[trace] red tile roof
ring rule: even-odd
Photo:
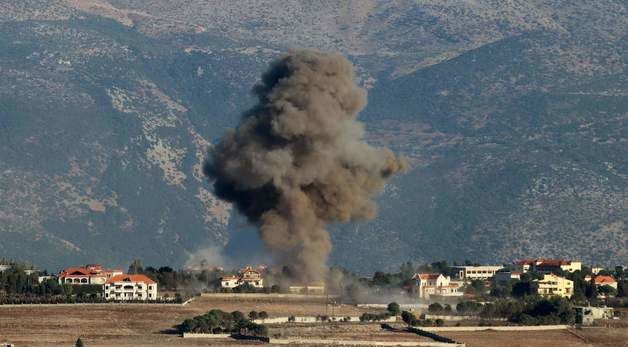
[[[594,280],[595,284],[599,285],[603,285],[612,283],[616,283],[616,281],[612,276],[604,275],[599,275],[594,278]]]
[[[95,264],[88,264],[81,267],[70,267],[63,270],[59,273],[58,277],[84,276],[104,276],[111,273],[116,272],[124,272],[120,269],[104,269],[101,265]]]
[[[142,282],[146,284],[155,284],[155,282],[151,279],[145,275],[141,274],[121,274],[123,275],[118,275],[114,276],[107,280],[106,284],[111,284],[117,282]]]
[[[441,275],[438,273],[418,273],[414,275],[414,279],[419,278],[422,280],[426,280],[430,279],[434,280],[436,279]]]

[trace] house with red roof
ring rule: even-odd
[[[614,277],[609,275],[598,275],[592,276],[588,275],[584,277],[586,281],[593,281],[597,287],[600,287],[606,285],[613,287],[615,289],[617,289],[618,284]]]
[[[81,267],[70,267],[59,272],[58,277],[59,284],[84,285],[103,285],[109,278],[123,273],[122,269],[105,269],[102,265],[96,264],[88,264]]]
[[[145,275],[141,274],[121,274],[109,278],[104,285],[104,297],[106,300],[117,301],[140,300],[157,300],[157,283]]]

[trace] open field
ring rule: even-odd
[[[71,346],[79,336],[85,341],[87,346],[108,346],[115,344],[121,347],[166,345],[187,346],[208,345],[208,340],[183,339],[176,335],[163,333],[184,320],[214,308],[230,311],[238,310],[247,313],[252,310],[267,311],[270,317],[293,315],[317,315],[326,313],[326,305],[320,302],[253,299],[246,300],[202,297],[194,300],[186,306],[174,305],[138,305],[106,304],[63,306],[42,306],[0,307],[0,343],[7,341],[14,343],[18,346]],[[353,306],[344,305],[333,308],[334,315],[358,315],[367,311]],[[217,345],[250,345],[256,343],[222,340],[213,342]],[[332,313],[331,307],[327,313]]]
[[[214,307],[227,311],[239,310],[246,313],[252,310],[268,312],[271,317],[294,315],[307,315],[332,314],[332,309],[319,302],[283,300],[270,298],[248,298],[244,299],[203,297],[196,299],[186,306],[174,305],[131,305],[109,304],[62,306],[42,306],[0,307],[0,343],[7,341],[20,346],[72,346],[79,335],[88,347],[117,345],[121,347],[144,346],[202,346],[213,345],[217,346],[232,345],[243,346],[264,345],[257,342],[225,340],[185,339],[167,332],[183,320],[205,312]],[[468,332],[444,332],[440,334],[465,343],[470,347],[534,347],[538,346],[561,347],[583,346],[604,347],[619,347],[628,346],[628,322],[625,317],[620,321],[607,321],[608,327],[593,327],[576,330],[572,333],[568,331],[512,332],[494,331]],[[412,341],[430,341],[416,335],[404,332],[392,332],[380,330],[379,324],[339,324],[317,325],[294,324],[287,326],[270,326],[269,334],[282,337],[321,338],[344,340]],[[367,311],[353,306],[343,305],[333,308],[333,314],[339,316],[349,315],[355,316]]]

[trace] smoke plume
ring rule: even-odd
[[[374,218],[377,206],[371,199],[372,195],[382,189],[386,179],[404,168],[405,164],[388,149],[372,147],[364,141],[364,126],[355,119],[366,103],[366,92],[355,84],[353,68],[350,62],[340,55],[309,51],[298,51],[290,53],[273,63],[253,90],[259,100],[258,104],[244,114],[237,129],[228,131],[220,142],[211,152],[205,167],[206,174],[213,183],[217,196],[233,203],[252,222],[258,225],[261,238],[270,251],[284,264],[290,268],[297,279],[306,282],[322,280],[326,270],[325,262],[331,249],[330,237],[324,226],[328,223]]]

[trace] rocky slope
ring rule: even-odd
[[[564,1],[399,1],[299,2],[259,1],[235,2],[111,0],[0,1],[0,255],[30,260],[51,270],[72,263],[93,261],[125,267],[137,255],[147,263],[180,265],[200,249],[215,246],[238,258],[258,247],[252,231],[228,205],[216,200],[200,171],[206,150],[253,101],[249,91],[269,61],[287,49],[303,47],[343,51],[357,66],[360,83],[369,89],[369,105],[363,114],[371,142],[392,147],[410,158],[413,169],[387,186],[381,198],[380,216],[376,220],[334,227],[334,251],[330,262],[365,271],[407,260],[434,259],[500,261],[526,256],[566,256],[602,264],[628,262],[628,176],[626,163],[628,103],[628,79],[626,74],[628,11],[623,1],[574,2]]]

